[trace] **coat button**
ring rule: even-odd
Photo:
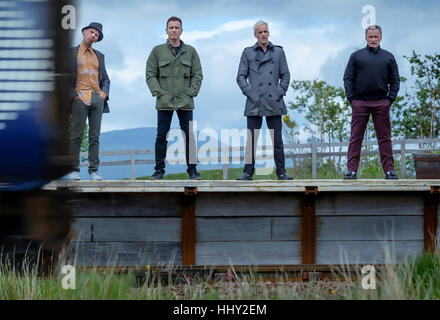
[[[261,86],[263,86],[263,83],[258,84]]]
[[[270,86],[271,86],[271,83],[267,84]]]
[[[270,70],[270,74],[273,74],[272,70],[271,72]]]
[[[273,97],[271,96],[273,95],[269,94],[269,98]]]

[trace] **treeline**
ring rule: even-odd
[[[440,133],[440,116],[439,112],[440,102],[440,54],[428,55],[423,56],[413,51],[411,55],[403,57],[410,63],[411,79],[401,77],[401,88],[398,96],[391,109],[392,134],[394,139],[438,138]],[[289,104],[289,108],[296,114],[303,114],[309,123],[304,128],[312,133],[315,141],[320,142],[340,142],[349,140],[350,131],[351,109],[343,88],[330,85],[321,79],[311,81],[292,81],[291,86],[294,93],[294,98]],[[290,135],[299,135],[297,123],[288,115],[283,118]],[[375,130],[368,130],[373,134]],[[370,120],[370,129],[373,124]],[[411,83],[407,87],[405,83]]]

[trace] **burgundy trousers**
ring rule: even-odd
[[[370,114],[372,115],[375,130],[378,141],[380,155],[382,167],[385,173],[394,170],[394,163],[392,149],[390,115],[390,108],[391,102],[387,99],[372,101],[352,100],[352,110],[351,133],[347,159],[348,171],[357,172],[359,166],[362,143],[367,125],[369,120]]]

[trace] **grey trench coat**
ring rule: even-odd
[[[244,114],[246,116],[274,116],[283,115],[287,113],[286,107],[283,98],[287,91],[290,83],[290,75],[285,54],[283,48],[270,43],[265,54],[263,54],[257,43],[254,46],[245,48],[241,57],[237,78],[237,83],[245,96],[247,97]]]

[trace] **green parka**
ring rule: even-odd
[[[153,96],[157,97],[156,104],[156,109],[163,110],[175,110],[179,109],[186,110],[194,110],[194,105],[193,98],[198,95],[203,77],[201,65],[199,57],[196,51],[192,46],[182,43],[182,47],[176,56],[175,51],[171,44],[167,41],[167,43],[154,47],[148,58],[146,66],[146,82]]]

